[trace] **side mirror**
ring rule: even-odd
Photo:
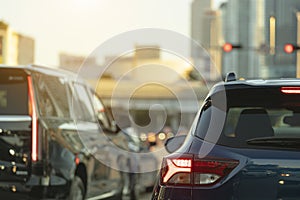
[[[117,133],[121,130],[120,129],[117,124],[116,121],[112,120],[111,123],[111,130],[113,133]]]
[[[165,143],[165,148],[169,153],[173,153],[174,152],[180,148],[184,142],[186,137],[186,135],[179,135],[181,136],[177,136],[167,139]]]

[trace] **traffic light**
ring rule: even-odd
[[[287,44],[285,44],[284,47],[284,52],[288,54],[290,54],[294,52],[295,50],[299,50],[300,48],[298,45],[294,45],[289,43]]]
[[[234,45],[230,43],[225,43],[222,48],[224,52],[228,53],[232,51],[234,49],[239,49],[243,47],[239,44]]]
[[[232,51],[232,47],[233,49],[232,44],[228,43],[225,43],[223,46],[223,50],[224,52],[228,52]]]

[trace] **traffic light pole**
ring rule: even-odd
[[[300,12],[298,12],[296,13],[297,21],[297,46],[299,46],[300,44]],[[296,77],[299,78],[300,78],[300,52],[298,51],[297,50],[296,65]]]

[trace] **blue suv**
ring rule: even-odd
[[[213,200],[218,199],[227,200],[250,200],[286,199],[293,200],[300,199],[300,80],[296,79],[264,80],[237,80],[231,75],[227,80],[214,86],[206,98],[202,107],[198,113],[187,137],[180,136],[169,139],[166,143],[167,150],[174,153],[164,157],[158,180],[153,192],[152,199],[157,200],[170,199],[174,200],[197,199]]]

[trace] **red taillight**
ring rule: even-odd
[[[192,164],[192,159],[186,158],[184,159],[167,159],[165,160],[166,164],[164,168],[163,179],[163,183],[167,183],[172,177],[173,175],[181,173],[185,173],[189,174],[191,171]]]
[[[186,158],[165,158],[163,162],[163,168],[161,172],[161,180],[162,184],[169,185],[199,185],[197,186],[206,185],[211,185],[216,183],[229,174],[239,163],[238,161],[234,160],[227,160],[214,158],[204,159],[196,159],[188,157]]]
[[[32,161],[37,161],[38,157],[38,128],[37,117],[37,113],[36,106],[34,98],[34,91],[31,77],[29,75],[27,78],[28,83],[28,87],[29,105],[29,113],[32,119],[32,146],[31,151],[32,149],[31,156]]]
[[[76,154],[75,160],[75,164],[78,165],[80,164],[80,159]]]
[[[287,94],[300,94],[300,87],[281,87],[281,92]]]

